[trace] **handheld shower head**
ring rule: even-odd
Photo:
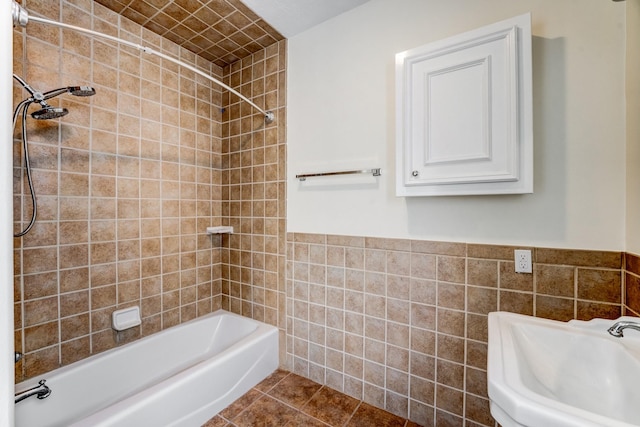
[[[39,120],[43,120],[54,119],[62,117],[68,114],[70,112],[66,108],[58,107],[53,107],[43,102],[43,108],[32,113],[31,114],[32,118]]]
[[[69,111],[65,108],[51,106],[45,101],[65,93],[68,93],[75,96],[85,97],[95,95],[96,92],[94,88],[89,86],[72,86],[55,89],[43,93],[32,88],[26,81],[14,74],[13,77],[25,90],[27,90],[31,96],[19,105],[29,105],[32,103],[39,103],[43,108],[30,114],[35,119],[42,120],[53,119],[65,116]],[[17,112],[17,108],[14,114],[14,125]]]
[[[95,95],[96,93],[95,89],[93,87],[85,86],[76,86],[72,87],[68,88],[70,94],[76,96],[84,97],[91,96]]]
[[[76,96],[83,97],[92,96],[96,94],[95,88],[88,86],[72,86],[68,87],[60,88],[48,91],[42,94],[43,100],[46,100],[60,95],[66,93]]]

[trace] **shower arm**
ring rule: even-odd
[[[242,99],[264,115],[266,124],[274,122],[275,116],[273,112],[264,110],[239,92],[222,82],[190,65],[150,48],[112,36],[84,28],[51,20],[44,18],[29,15],[27,11],[14,0],[13,0],[12,9],[13,20],[14,26],[18,25],[25,28],[29,21],[51,25],[83,33],[105,39],[121,44],[125,45],[148,54],[154,55],[183,67],[205,78],[227,90]]]
[[[47,100],[56,97],[69,91],[67,87],[63,88],[61,88],[49,91],[46,92],[42,94],[44,100]]]

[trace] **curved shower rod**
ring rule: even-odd
[[[266,124],[271,124],[274,120],[275,116],[272,111],[265,111],[253,102],[236,90],[207,74],[190,65],[147,47],[112,36],[84,28],[47,19],[31,15],[19,4],[14,0],[12,2],[12,9],[13,25],[24,27],[31,21],[55,26],[80,32],[109,40],[118,43],[122,44],[149,54],[155,55],[188,69],[220,86],[237,96],[248,103],[264,115]]]

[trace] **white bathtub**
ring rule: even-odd
[[[61,368],[16,385],[16,393],[38,384],[39,379],[46,379],[46,385],[52,389],[50,397],[40,400],[33,396],[15,405],[16,427],[91,426],[136,426],[199,426],[248,391],[278,367],[278,333],[276,328],[250,319],[220,310],[209,315],[168,329],[153,335]]]

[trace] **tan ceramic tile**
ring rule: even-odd
[[[89,357],[91,354],[90,349],[90,345],[89,336],[76,339],[71,341],[63,342],[60,347],[62,365],[66,365],[83,359]]]
[[[490,407],[488,399],[483,398],[472,395],[467,395],[466,398],[465,413],[465,417],[482,425],[493,425],[495,422],[490,413]]]
[[[25,302],[23,311],[25,328],[31,326],[52,321],[57,319],[58,311],[58,301],[57,297],[49,297],[40,299],[28,301]]]
[[[436,336],[434,332],[416,328],[411,328],[411,350],[425,354],[431,355],[435,355],[436,341]]]
[[[415,376],[411,376],[410,383],[411,381],[411,386],[409,392],[409,396],[413,399],[433,406],[433,401],[435,397],[435,383],[420,377]]]
[[[605,270],[585,269],[579,268],[577,271],[577,298],[600,302],[621,303],[621,281],[622,275],[620,271],[616,270]]]
[[[26,352],[33,352],[57,343],[59,338],[58,329],[59,327],[57,319],[56,321],[45,323],[30,327],[26,327],[24,330],[24,348]]]
[[[25,378],[30,378],[53,370],[59,367],[59,350],[57,346],[46,348],[25,355],[23,361],[24,366]]]
[[[366,249],[365,252],[365,270],[372,272],[385,272],[386,266],[386,252],[383,250]]]
[[[60,294],[60,316],[63,317],[74,315],[85,312],[89,311],[89,291],[83,291]]]
[[[410,301],[411,297],[411,280],[409,277],[388,275],[387,278],[387,297],[392,298],[399,299],[405,301]]]
[[[303,412],[330,425],[342,425],[350,418],[359,402],[355,399],[337,391],[323,386],[303,408]]]
[[[555,249],[539,248],[536,251],[536,262],[547,264],[556,264],[580,266],[598,267],[607,268],[621,268],[622,264],[622,254],[619,252],[595,251]]]
[[[465,332],[465,313],[462,311],[443,309],[437,309],[437,328],[438,332],[456,336],[463,337]]]
[[[435,281],[415,279],[411,279],[410,284],[410,300],[417,303],[435,305],[437,302],[437,285]]]
[[[487,372],[484,370],[468,367],[466,369],[466,377],[465,388],[468,393],[474,394],[478,396],[487,398]]]
[[[358,408],[349,422],[346,426],[353,427],[362,427],[374,425],[389,427],[404,427],[406,420],[402,418],[365,403],[362,403]]]
[[[464,374],[465,370],[464,365],[447,361],[445,360],[438,359],[436,363],[436,383],[444,385],[460,390],[464,389]]]
[[[499,305],[499,310],[528,315],[533,315],[533,295],[530,293],[504,291],[500,291],[499,296],[500,300]]]
[[[326,244],[331,245],[348,247],[359,248],[365,248],[365,238],[352,236],[326,235]]]
[[[110,285],[92,289],[91,294],[91,310],[102,308],[116,304],[116,285]]]
[[[384,342],[372,339],[365,338],[364,343],[365,344],[364,351],[365,360],[375,362],[380,364],[384,363],[386,355],[386,351]]]
[[[447,283],[443,283],[439,282],[437,286],[438,291],[437,302],[440,307],[460,310],[464,310],[465,306],[465,286]]]
[[[568,297],[574,297],[575,293],[575,268],[571,267],[567,267],[550,265],[537,264],[534,269],[536,284],[536,292],[539,294]]]
[[[480,369],[486,369],[487,365],[487,345],[488,344],[469,340],[468,339],[466,347],[466,363],[468,366]]]
[[[497,260],[514,261],[514,249],[534,249],[527,247],[518,247],[498,245],[468,244],[467,247],[467,256],[470,258],[475,258]],[[533,262],[535,262],[535,252],[532,251]]]
[[[355,357],[347,354],[345,358],[344,370],[345,374],[355,378],[361,379],[363,375],[363,368],[364,364],[363,359],[359,357]],[[362,348],[358,351],[362,354]]]
[[[616,319],[622,315],[621,306],[617,304],[606,304],[594,302],[582,301],[577,301],[577,308],[576,318],[582,320],[590,320],[594,318]]]
[[[305,405],[320,388],[319,385],[307,379],[295,374],[290,374],[278,383],[278,387],[270,391],[269,395],[276,399],[280,400],[298,409]]]
[[[380,296],[365,294],[365,313],[367,316],[376,317],[382,319],[386,317],[386,300],[384,297]]]
[[[77,244],[75,245],[70,245],[60,246],[58,250],[60,259],[59,261],[59,265],[62,269],[79,267],[88,265],[88,255],[89,249],[87,244]]]
[[[435,330],[436,326],[436,307],[420,304],[411,304],[411,318],[412,326],[430,330]]]
[[[538,295],[535,300],[536,306],[536,316],[539,317],[562,321],[567,321],[572,319],[575,317],[574,302],[572,299],[561,298]]]
[[[467,309],[470,313],[487,314],[492,311],[496,311],[498,303],[497,302],[498,290],[483,288],[472,286],[467,286]]]
[[[439,255],[458,256],[462,257],[466,255],[466,244],[461,243],[441,242],[431,241],[411,240],[411,251],[415,253],[422,253]]]
[[[50,222],[42,222],[36,223],[28,234],[22,238],[24,247],[53,246],[58,244],[58,230],[62,225],[58,223]],[[62,236],[67,237],[66,233]]]
[[[255,401],[263,396],[261,392],[256,389],[252,389],[220,412],[220,416],[224,417],[226,419],[230,420],[234,418]]]
[[[326,246],[326,259],[327,265],[335,266],[340,267],[345,267],[345,251],[343,247],[331,246]]]
[[[500,262],[499,285],[500,289],[505,289],[531,292],[533,289],[533,274],[521,273],[515,273],[515,262]]]
[[[390,322],[387,322],[387,343],[404,348],[409,348],[409,333],[410,329],[408,325],[398,324]]]
[[[56,294],[58,284],[56,271],[23,276],[24,299],[27,300],[39,298]],[[60,273],[66,276],[65,271]]]
[[[459,363],[463,363],[464,361],[465,344],[464,339],[442,334],[437,334],[437,356],[440,358]]]
[[[389,251],[387,254],[387,261],[386,270],[388,274],[407,276],[410,274],[410,252]]]
[[[487,342],[488,336],[488,317],[483,315],[479,315],[470,313],[467,313],[467,338],[479,341]]]
[[[367,294],[381,296],[383,297],[386,296],[386,275],[382,273],[366,272],[365,275],[365,293]]]
[[[402,239],[373,238],[365,238],[365,247],[368,249],[379,249],[391,251],[403,251],[408,252],[411,248],[411,241]]]
[[[466,262],[465,258],[453,257],[438,256],[437,265],[438,270],[437,279],[441,281],[459,283],[465,283],[466,271]]]
[[[625,303],[630,309],[636,312],[640,312],[640,277],[629,273],[625,274],[625,294],[626,298]]]
[[[410,313],[411,313],[409,301],[400,300],[392,299],[388,299],[387,308],[387,316],[388,320],[395,322],[406,324],[410,324]],[[346,305],[347,308],[352,306],[350,305]]]
[[[228,425],[227,421],[223,418],[217,415],[216,416],[207,421],[202,427],[224,427]]]
[[[441,385],[436,385],[436,405],[437,407],[454,414],[463,415],[463,402],[464,396],[463,392]]]
[[[626,253],[624,259],[625,257],[625,268],[627,271],[637,275],[640,275],[640,258],[637,254]]]
[[[25,274],[42,272],[56,270],[57,268],[57,252],[55,247],[47,247],[45,248],[24,249],[23,254],[23,259],[22,272]]]
[[[295,409],[269,396],[265,395],[256,401],[245,410],[233,419],[233,423],[239,427],[245,427],[259,425],[277,426],[281,425],[283,426],[294,420],[297,414]]]
[[[498,262],[493,260],[469,259],[467,261],[468,274],[467,283],[471,285],[490,287],[498,287]]]

